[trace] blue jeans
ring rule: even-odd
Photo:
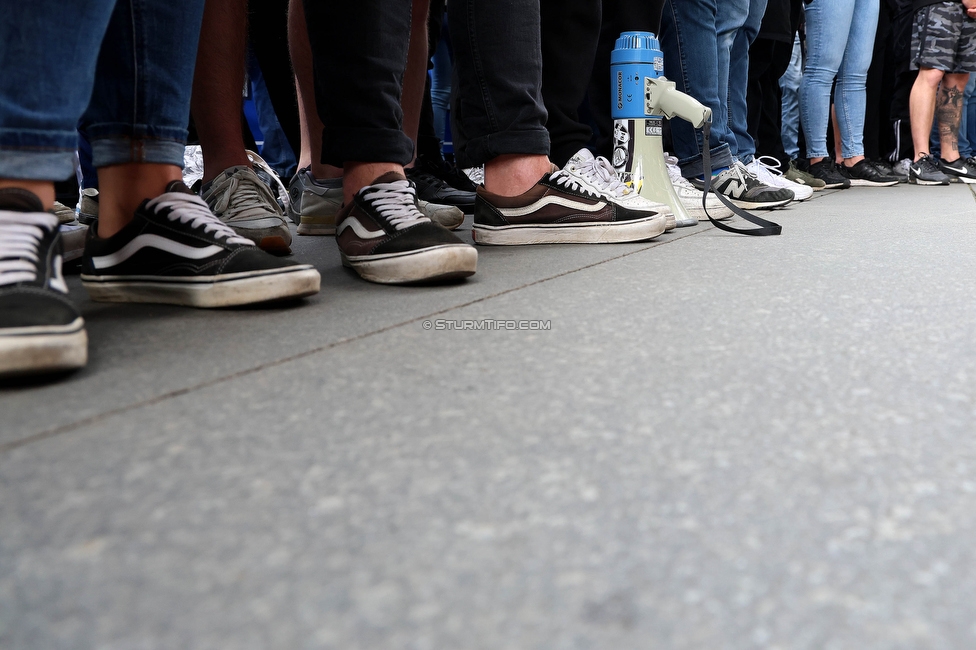
[[[728,89],[728,123],[732,137],[729,142],[732,155],[747,164],[752,161],[756,152],[755,140],[748,132],[748,112],[747,95],[749,64],[749,51],[758,34],[768,0],[748,0],[743,4],[743,0],[736,0],[737,11],[732,11],[732,7],[723,5],[722,15],[734,14],[735,19],[741,18],[745,8],[745,20],[734,32],[729,62]]]
[[[0,178],[60,181],[73,175],[79,124],[91,143],[95,167],[135,162],[182,165],[194,65],[205,0],[91,0],[85,3],[56,0],[0,0],[0,62]]]
[[[872,59],[880,5],[880,0],[812,0],[805,8],[808,57],[800,89],[800,107],[808,158],[828,157],[826,134],[830,111],[830,90],[836,76],[835,104],[842,145],[842,157],[849,158],[864,154],[863,139],[866,105],[866,86],[867,72]]]
[[[729,73],[729,60],[735,30],[745,22],[747,14],[742,9],[748,0],[734,0],[727,6],[723,3],[721,18],[717,9],[717,0],[666,0],[663,11],[660,40],[664,58],[665,76],[676,83],[677,89],[690,95],[713,111],[710,149],[712,170],[733,164],[730,142],[733,137],[729,129],[727,108]],[[703,175],[702,155],[703,143],[700,135],[687,121],[676,119],[671,121],[671,131],[676,155],[684,177],[690,178]]]
[[[792,159],[796,159],[799,155],[799,136],[800,120],[799,97],[798,92],[802,76],[802,51],[798,34],[794,41],[791,60],[788,68],[780,80],[780,85],[782,93],[782,108],[781,115],[782,123],[781,138],[785,153]]]

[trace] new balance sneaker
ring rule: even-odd
[[[599,188],[587,181],[583,175],[565,169],[561,170],[553,165],[551,171],[543,176],[537,184],[521,195],[510,197],[494,194],[482,187],[478,187],[472,236],[475,242],[481,244],[507,245],[558,243],[613,243],[642,241],[656,237],[665,231],[666,221],[665,215],[653,209],[633,209],[608,199]]]
[[[796,183],[783,177],[779,171],[779,161],[768,156],[763,160],[755,157],[746,167],[762,184],[772,187],[776,187],[789,190],[793,193],[796,201],[804,201],[812,197],[814,191],[812,187]]]
[[[825,189],[848,189],[851,185],[849,179],[841,174],[836,168],[833,162],[828,158],[824,158],[822,161],[810,164],[806,171],[811,175],[823,181]]]
[[[796,159],[790,160],[788,168],[783,175],[786,179],[802,185],[806,185],[810,187],[815,191],[819,191],[825,189],[825,182],[821,179],[815,177],[803,170],[798,168]]]
[[[0,194],[0,377],[71,370],[84,366],[87,361],[87,337],[84,321],[67,296],[67,287],[62,275],[62,252],[58,220],[54,214],[44,211],[40,201],[33,193],[19,189],[1,189]]]
[[[261,250],[249,239],[238,234],[214,215],[205,202],[178,180],[167,186],[167,191],[154,199],[144,201],[136,211],[132,221],[116,234],[102,240],[91,227],[83,259],[82,282],[93,300],[113,302],[150,302],[202,307],[225,307],[301,298],[318,293],[321,276],[312,266],[278,258]]]
[[[265,250],[277,254],[290,254],[291,233],[278,203],[268,186],[262,181],[251,167],[240,165],[229,168],[201,187],[201,195],[215,215],[240,235],[249,239]]]
[[[341,209],[343,201],[342,178],[318,180],[312,174],[309,166],[298,171],[289,184],[289,199],[288,217],[298,225],[297,232],[301,235],[335,235],[335,215]]]
[[[961,157],[951,163],[940,158],[938,161],[939,169],[952,180],[953,179],[960,181],[967,184],[976,184],[976,166],[971,166],[968,160],[964,160]]]
[[[698,221],[707,221],[709,214],[713,219],[722,220],[730,218],[733,214],[714,193],[709,193],[705,201],[705,209],[702,205],[702,198],[703,192],[697,188],[687,179],[682,176],[677,158],[666,154],[666,164],[669,176],[676,194],[687,212]]]
[[[343,264],[355,270],[363,279],[379,283],[400,284],[467,277],[475,273],[477,265],[477,251],[440,225],[433,222],[418,210],[415,186],[399,173],[391,172],[381,176],[356,194],[352,203],[345,206],[337,215],[336,238]]]
[[[929,154],[925,154],[918,160],[910,164],[909,171],[909,182],[913,184],[922,185],[948,185],[950,182],[950,178],[940,170],[939,166],[935,159]]]
[[[332,179],[318,180],[313,177],[309,168],[305,168],[297,173],[290,183],[289,190],[290,199],[288,211],[289,217],[298,224],[297,234],[323,236],[335,235],[335,218],[343,204],[342,179]],[[457,229],[464,221],[464,211],[454,206],[432,203],[418,199],[417,204],[421,212],[431,220],[451,230]]]
[[[715,192],[725,195],[737,206],[744,209],[771,209],[785,205],[794,200],[795,196],[793,192],[787,189],[769,186],[762,183],[739,161],[735,161],[733,165],[711,178],[711,185]]]
[[[895,176],[884,173],[880,170],[872,163],[865,158],[854,165],[850,166],[842,164],[836,166],[837,171],[843,176],[849,180],[851,186],[866,187],[889,187],[899,184],[899,179]]]
[[[445,181],[422,169],[414,167],[405,170],[406,177],[415,184],[417,197],[428,202],[459,207],[464,213],[470,213],[474,210],[475,198],[475,192],[457,189],[448,185]]]

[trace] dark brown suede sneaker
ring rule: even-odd
[[[415,186],[399,173],[391,172],[381,176],[356,194],[352,203],[343,207],[336,216],[336,240],[340,250],[343,264],[355,270],[362,278],[373,282],[397,284],[461,278],[475,274],[477,265],[477,251],[442,226],[433,222],[418,210]]]
[[[477,244],[510,245],[557,243],[617,243],[647,240],[662,234],[666,225],[665,215],[654,211],[630,209],[610,200],[594,185],[581,176],[553,167],[552,171],[544,176],[538,183],[522,195],[511,197],[494,194],[478,186],[474,215],[473,238]]]

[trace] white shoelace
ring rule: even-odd
[[[628,196],[635,191],[620,180],[610,162],[605,157],[599,156],[592,159],[570,165],[565,169],[554,173],[551,177],[558,184],[596,196],[608,196],[612,198],[620,198]],[[580,183],[581,178],[586,183]]]
[[[165,217],[172,221],[187,224],[193,229],[202,228],[205,233],[212,234],[215,239],[224,239],[227,243],[245,245],[254,245],[252,241],[236,234],[234,230],[219,220],[211,211],[207,204],[197,196],[179,192],[171,192],[163,194],[152,200],[147,204],[150,209],[157,210],[161,212],[168,208],[170,212],[165,212]]]
[[[699,192],[690,181],[682,176],[677,158],[666,153],[665,154],[665,160],[671,182],[674,186],[694,189]]]
[[[8,211],[0,211],[0,286],[23,282],[30,282],[37,279],[36,265],[39,261],[39,246],[46,233],[58,227],[58,218],[52,214],[42,213],[28,213]]]
[[[755,164],[745,165],[746,171],[751,173],[758,181],[764,185],[774,187],[778,187],[779,185],[770,170],[757,159],[754,160]]]
[[[369,186],[359,191],[363,196],[373,207],[376,211],[398,230],[402,230],[431,220],[420,212],[416,204],[416,190],[406,179],[389,183],[380,183]]]
[[[760,156],[754,159],[771,174],[775,176],[783,176],[783,173],[780,161],[772,156]]]
[[[236,171],[224,180],[217,190],[219,196],[213,207],[213,211],[221,216],[225,221],[232,221],[239,218],[259,217],[265,214],[270,210],[277,212],[277,203],[271,191],[250,168],[244,168]]]

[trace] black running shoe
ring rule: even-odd
[[[474,211],[475,197],[474,191],[463,191],[450,186],[445,181],[422,169],[416,168],[406,169],[406,177],[416,185],[416,194],[418,198],[427,202],[458,207],[466,214],[470,214]]]
[[[87,337],[84,321],[67,296],[67,287],[62,275],[62,249],[57,216],[44,211],[39,199],[31,192],[20,189],[1,189],[0,194],[0,377],[6,377],[71,370],[84,366],[87,361]]]
[[[940,170],[939,166],[935,159],[929,154],[925,154],[921,158],[910,165],[909,172],[909,182],[913,184],[922,185],[948,185],[950,182],[950,178]]]
[[[834,164],[828,157],[819,162],[810,164],[807,170],[808,173],[825,182],[824,189],[848,189],[851,185],[850,180],[839,172],[836,168]]]
[[[91,227],[83,259],[82,282],[93,300],[115,302],[145,302],[175,304],[197,307],[225,307],[299,298],[317,293],[320,285],[320,274],[311,266],[275,257],[261,250],[249,239],[239,235],[215,216],[204,201],[180,181],[170,183],[165,193],[154,199],[144,201],[137,210],[132,221],[119,232],[106,239],[97,237],[95,227]]]
[[[835,168],[839,174],[849,180],[851,186],[878,187],[887,187],[899,184],[899,179],[895,176],[881,172],[876,166],[865,158],[854,165],[849,167],[843,163]]]
[[[939,170],[951,179],[954,179],[967,184],[976,184],[976,166],[971,165],[969,161],[965,160],[960,157],[956,161],[950,162],[940,159],[938,160]]]
[[[463,191],[475,192],[476,188],[476,184],[464,173],[458,170],[456,166],[444,160],[438,156],[419,155],[415,163],[415,168],[433,175],[440,179],[455,189]]]
[[[418,209],[415,186],[401,174],[390,171],[356,193],[353,201],[336,214],[336,238],[343,264],[355,270],[362,278],[372,282],[395,284],[462,278],[474,274],[477,266],[477,251],[439,224],[434,223]]]

